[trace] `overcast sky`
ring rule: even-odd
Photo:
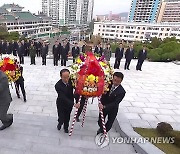
[[[131,0],[94,0],[95,3],[94,8],[94,15],[98,15],[105,14],[109,13],[111,11],[114,13],[129,12]],[[38,13],[36,12],[41,11],[41,0],[0,0],[0,6],[1,6],[5,3],[13,3],[13,2],[22,6],[26,8],[23,10],[29,10],[34,13]]]

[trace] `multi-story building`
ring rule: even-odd
[[[160,5],[162,0],[132,0],[131,7],[129,15],[129,22],[144,22],[151,23],[156,22],[157,17]]]
[[[56,25],[71,25],[82,24],[86,24],[92,21],[93,14],[94,0],[42,0],[42,12],[47,15],[53,19],[53,24]]]
[[[169,24],[171,23],[165,24],[146,23],[142,23],[116,22],[96,22],[94,26],[94,31],[93,35],[100,35],[103,39],[107,39],[107,40],[111,39],[114,40],[116,39],[132,41],[144,41],[152,37],[155,37],[163,39],[167,37],[174,37],[174,36],[178,39],[180,39],[180,23],[175,23]]]
[[[160,22],[180,22],[180,0],[166,0],[162,2],[160,9],[158,18],[157,22],[159,23]]]
[[[7,4],[5,9],[4,5],[2,8],[6,10],[4,14],[3,12],[0,16],[0,25],[2,25],[6,27],[9,33],[10,32],[19,32],[20,35],[24,35],[28,37],[39,37],[48,36],[52,29],[52,25],[51,18],[41,14],[39,15],[35,15],[31,13],[28,11],[22,11],[23,8],[21,7],[18,8],[18,5],[13,4]],[[12,7],[14,7],[14,5],[16,6],[16,10]],[[0,9],[1,11],[1,6]]]

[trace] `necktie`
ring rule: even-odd
[[[114,84],[111,88],[109,95],[111,95],[111,94],[115,89],[115,87]]]

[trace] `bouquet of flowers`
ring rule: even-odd
[[[96,97],[101,96],[104,92],[109,90],[108,87],[112,79],[113,71],[109,64],[105,59],[104,57],[95,56],[92,52],[87,52],[86,54],[82,55],[81,55],[77,58],[75,63],[72,65],[71,70],[71,78],[75,87],[76,87],[76,93],[79,93],[77,94],[87,96],[90,97]]]
[[[16,57],[7,55],[3,55],[3,57],[1,57],[0,62],[0,70],[4,72],[7,75],[9,82],[14,82],[18,80],[21,75],[20,69],[18,65],[17,66],[17,61]]]

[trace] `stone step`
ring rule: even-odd
[[[75,124],[75,128],[71,137],[64,133],[63,130],[58,131],[56,128],[57,122],[56,118],[43,116],[34,115],[18,114],[14,114],[14,121],[13,125],[5,130],[0,132],[0,154],[7,154],[5,153],[12,154],[10,153],[17,154],[37,154],[35,153],[42,154],[40,153],[47,154],[67,153],[68,154],[73,153],[77,154],[92,153],[96,154],[97,153],[110,153],[114,154],[119,153],[130,153],[128,154],[135,153],[132,144],[113,144],[111,137],[120,137],[120,134],[115,132],[114,128],[109,132],[110,140],[109,146],[101,149],[95,144],[95,139],[97,128],[98,128],[97,123],[97,118],[87,117],[85,123],[84,128],[81,127],[79,122]]]

